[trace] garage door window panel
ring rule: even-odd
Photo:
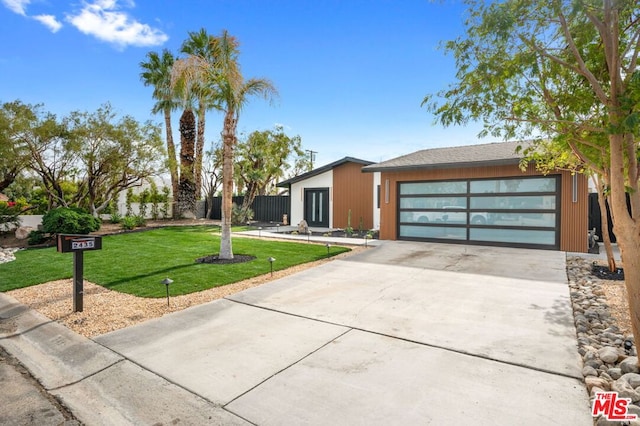
[[[415,194],[426,195],[431,194],[435,195],[440,194],[467,194],[467,181],[446,181],[444,182],[427,182],[407,183],[403,183],[400,188],[400,195],[411,195]]]
[[[556,195],[513,195],[511,196],[472,196],[470,199],[470,209],[490,209],[513,210],[555,210],[556,206]]]
[[[452,208],[466,209],[467,205],[467,201],[466,197],[402,197],[400,200],[400,209],[426,209],[441,210],[447,207]]]
[[[472,194],[485,193],[528,193],[555,192],[556,188],[556,178],[543,178],[511,179],[487,180],[475,180],[470,182],[470,191]]]
[[[401,236],[408,238],[425,239],[423,238],[435,239],[458,240],[466,240],[467,236],[466,229],[465,227],[430,226],[401,225],[400,228],[400,232]]]
[[[526,230],[510,229],[480,228],[472,228],[470,231],[470,241],[484,242],[519,243],[523,243],[541,245],[554,246],[556,242],[556,235],[555,231],[549,230]]]
[[[542,227],[555,228],[557,217],[555,213],[532,213],[506,212],[508,211],[498,212],[493,211],[491,212],[486,211],[484,212],[472,212],[472,224],[475,218],[478,223],[481,218],[488,218],[487,223],[494,226],[501,227]]]

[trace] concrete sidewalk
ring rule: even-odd
[[[296,424],[357,424],[592,425],[588,397],[582,379],[567,285],[563,253],[543,251],[384,241],[381,246],[341,260],[336,260],[220,300],[175,313],[90,340],[17,305],[12,299],[0,293],[0,346],[19,358],[82,422],[89,424]]]
[[[273,227],[258,230],[244,231],[235,233],[235,234],[246,235],[254,237],[274,238],[279,239],[305,242],[306,241],[317,243],[337,245],[368,246],[374,247],[380,245],[383,241],[376,239],[350,237],[328,236],[297,234],[290,233],[298,228],[290,226],[288,227],[279,227],[277,230]],[[317,234],[332,231],[327,228],[312,228],[310,230]]]

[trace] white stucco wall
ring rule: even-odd
[[[290,198],[291,202],[291,216],[289,219],[290,224],[295,226],[304,219],[304,189],[321,188],[329,188],[329,227],[333,227],[333,170],[328,171],[293,184],[291,186]]]
[[[381,203],[378,199],[379,192],[378,191],[378,186],[381,185],[381,172],[374,172],[373,181],[373,228],[380,230],[380,208],[378,207]]]

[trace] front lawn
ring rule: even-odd
[[[255,260],[249,262],[223,265],[196,263],[195,259],[217,253],[219,249],[218,227],[203,226],[171,227],[142,232],[128,233],[103,237],[102,250],[84,252],[84,279],[110,289],[143,297],[165,297],[165,287],[159,282],[167,277],[172,278],[171,291],[173,295],[186,294],[232,283],[270,272],[269,256],[275,258],[272,269],[279,270],[296,265],[322,259],[327,257],[327,249],[324,245],[256,239],[239,237],[233,239],[233,253],[255,256]],[[16,253],[16,261],[0,265],[0,291],[6,291],[60,279],[72,278],[73,272],[73,253],[57,253],[56,248],[21,250]],[[330,252],[331,256],[350,250],[343,247],[332,246]]]

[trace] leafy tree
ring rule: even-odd
[[[164,117],[165,128],[168,159],[168,167],[171,178],[172,193],[176,196],[178,192],[178,164],[176,158],[176,150],[173,138],[173,133],[171,117],[171,112],[178,107],[173,89],[171,83],[171,73],[175,58],[171,52],[165,48],[160,55],[155,52],[151,52],[147,53],[147,62],[141,62],[140,66],[142,69],[140,76],[145,86],[153,86],[153,98],[157,101],[152,110],[153,113],[162,113]]]
[[[15,228],[19,227],[21,222],[19,216],[22,212],[20,207],[16,206],[5,201],[0,201],[0,232],[5,232]]]
[[[27,148],[24,143],[24,137],[30,133],[33,127],[38,124],[41,105],[28,105],[17,100],[12,102],[3,103],[0,109],[0,192],[13,183],[28,163],[29,158]]]
[[[624,261],[626,283],[636,347],[640,342],[640,204],[638,150],[637,138],[640,124],[640,73],[637,67],[640,50],[640,10],[633,0],[572,1],[550,0],[509,0],[489,3],[479,0],[466,0],[469,7],[465,37],[446,43],[446,49],[454,54],[457,67],[457,82],[448,89],[437,94],[439,98],[427,97],[424,102],[443,124],[463,124],[471,120],[485,121],[485,134],[500,135],[510,138],[539,135],[567,145],[576,157],[603,178],[609,187],[614,228]],[[630,196],[631,210],[627,210],[626,193]]]
[[[121,192],[140,185],[151,177],[162,171],[162,166],[158,160],[163,154],[160,128],[150,122],[140,123],[129,115],[118,119],[111,106],[106,104],[93,113],[81,112],[73,112],[70,117],[72,140],[68,147],[67,151],[74,153],[78,159],[79,205],[87,208],[96,217]]]
[[[78,154],[73,144],[74,140],[69,128],[68,119],[58,120],[56,116],[39,108],[34,111],[34,115],[29,116],[30,128],[22,132],[16,142],[28,152],[28,169],[37,176],[41,183],[43,189],[46,193],[48,209],[63,206],[68,206],[75,203],[80,199],[78,186],[75,181],[78,170]]]
[[[238,144],[237,151],[237,159],[235,163],[235,173],[237,181],[237,187],[243,189],[244,197],[241,209],[247,211],[257,195],[265,195],[273,189],[277,180],[283,177],[287,170],[291,169],[291,161],[304,156],[300,136],[289,137],[284,132],[283,127],[277,125],[274,130],[256,131],[252,132],[246,140]]]

